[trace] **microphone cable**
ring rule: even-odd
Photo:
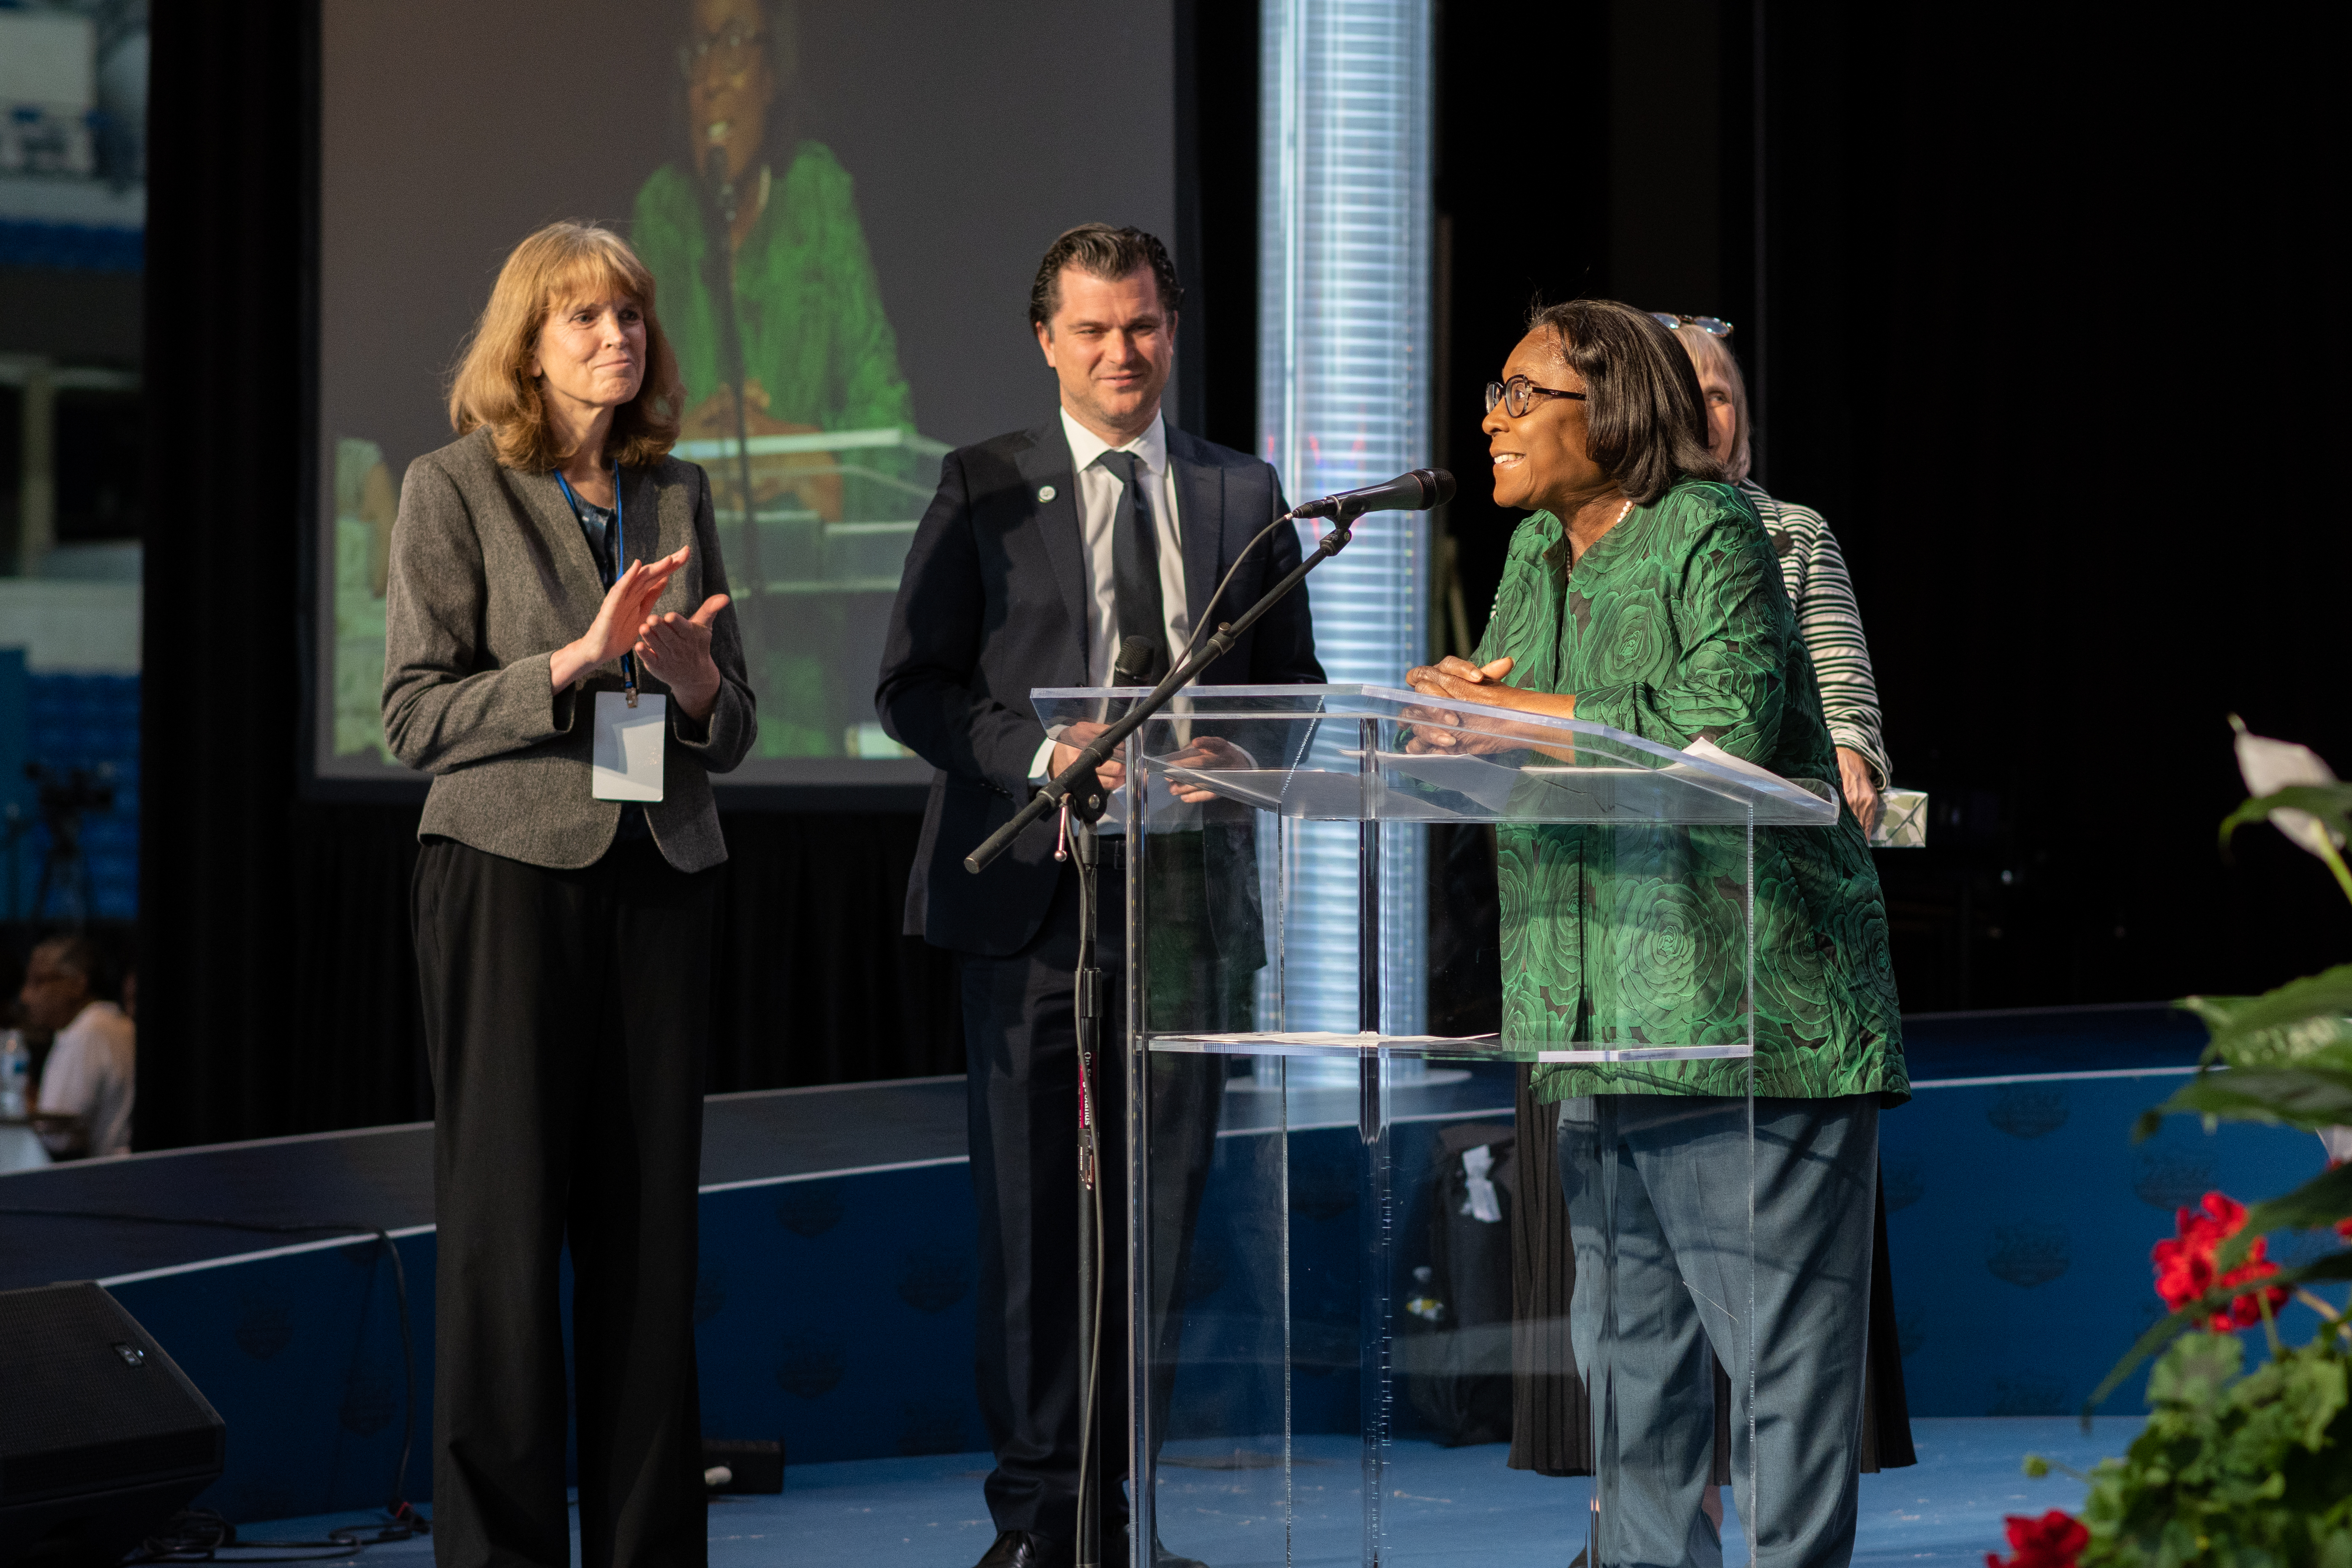
[[[1257,545],[1265,541],[1282,524],[1295,521],[1294,514],[1286,511],[1257,533],[1238,554],[1202,610],[1179,666],[1189,661],[1212,626],[1211,613],[1232,583],[1240,566]]]

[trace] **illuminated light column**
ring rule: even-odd
[[[1381,482],[1429,461],[1432,35],[1431,0],[1263,0],[1260,442],[1294,501]],[[1425,657],[1429,514],[1382,511],[1365,518],[1349,549],[1307,580],[1319,658],[1331,682],[1400,686],[1404,670]],[[1358,1026],[1357,835],[1351,825],[1300,825],[1292,887],[1300,914],[1290,922],[1286,957],[1286,1028],[1354,1031]],[[1388,1033],[1422,1033],[1425,1013],[1425,865],[1417,834],[1390,827],[1382,844],[1381,922],[1386,958],[1381,1026]],[[1301,525],[1302,547],[1313,547],[1313,528]],[[1334,734],[1318,742],[1318,752],[1342,743]]]

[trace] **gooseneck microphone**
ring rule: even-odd
[[[1417,469],[1381,485],[1339,493],[1293,507],[1291,515],[1297,519],[1351,517],[1369,511],[1395,510],[1414,510],[1430,509],[1452,500],[1456,485],[1450,472],[1440,469]]]

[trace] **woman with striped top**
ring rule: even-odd
[[[1835,746],[1843,793],[1867,833],[1875,830],[1883,808],[1880,795],[1890,774],[1871,661],[1848,570],[1837,542],[1818,511],[1776,500],[1747,477],[1750,462],[1750,417],[1740,370],[1712,318],[1659,316],[1694,363],[1706,405],[1710,450],[1756,509],[1773,542],[1800,634],[1814,663],[1825,718]]]

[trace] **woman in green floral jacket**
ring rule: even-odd
[[[1603,1561],[1708,1562],[1720,1548],[1700,1510],[1714,1440],[1707,1346],[1732,1374],[1735,1489],[1759,1560],[1842,1563],[1853,1541],[1879,1109],[1908,1099],[1883,901],[1860,824],[1844,810],[1833,827],[1757,829],[1754,858],[1753,1145],[1748,1131],[1749,1061],[1720,1056],[1539,1068],[1538,1096],[1560,1105],[1560,1167],[1578,1256],[1570,1333],[1591,1385]],[[1487,395],[1496,501],[1534,512],[1518,527],[1478,663],[1452,658],[1407,679],[1431,694],[1597,722],[1680,750],[1702,742],[1790,779],[1834,780],[1837,768],[1813,674],[1761,521],[1708,453],[1699,389],[1686,356],[1646,313],[1606,301],[1578,301],[1539,311]],[[1748,1038],[1747,836],[1738,828],[1628,828],[1560,825],[1501,830],[1504,1037],[1512,1045],[1724,1047]],[[1421,742],[1441,749],[1481,742],[1431,727]]]

